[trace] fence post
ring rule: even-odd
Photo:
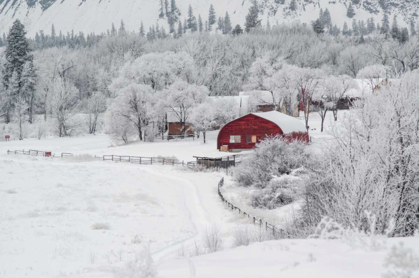
[[[163,158],[163,165],[165,165],[165,158]]]
[[[254,216],[253,219],[254,224],[256,224],[256,218]]]
[[[139,162],[141,166],[142,163],[142,158],[141,156]]]
[[[153,163],[153,158],[151,156],[151,166]]]
[[[268,229],[268,223],[266,221],[265,224],[266,232]]]
[[[131,162],[131,156],[129,156],[129,162]]]
[[[112,155],[112,161],[114,161],[114,155]]]

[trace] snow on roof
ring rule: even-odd
[[[274,104],[273,103],[273,98],[272,94],[268,91],[250,91],[246,92],[241,92],[240,91],[239,96],[248,96],[252,99],[252,103],[254,101],[258,105]]]
[[[272,112],[256,113],[252,113],[252,114],[265,119],[274,123],[279,126],[284,133],[285,134],[289,134],[295,132],[301,132],[306,133],[307,131],[304,123],[300,120],[282,113],[275,111],[270,111]]]

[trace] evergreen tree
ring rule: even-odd
[[[403,28],[401,31],[399,38],[400,43],[406,43],[409,39],[409,32],[407,28]]]
[[[400,40],[401,34],[400,30],[398,26],[397,17],[398,16],[394,15],[393,21],[390,33],[393,39]]]
[[[360,4],[360,0],[352,0],[352,4],[356,5]]]
[[[187,28],[192,30],[190,31],[192,32],[196,32],[198,28],[196,20],[196,18],[193,13],[193,10],[191,5],[189,5],[188,15],[187,24]]]
[[[165,6],[165,13],[166,17],[169,17],[170,13],[170,9],[169,2],[168,0],[165,0],[164,4]]]
[[[358,24],[356,20],[354,18],[352,22],[352,27],[353,35],[355,36],[359,36],[360,34],[360,32]]]
[[[243,30],[240,25],[236,25],[233,31],[232,30],[233,35],[238,35],[243,34]]]
[[[326,10],[324,11],[322,19],[323,25],[329,28],[331,28],[332,24],[332,21],[330,13],[328,9],[326,7]]]
[[[117,31],[115,27],[114,23],[112,23],[111,34],[112,36],[117,34]]]
[[[13,24],[7,37],[7,42],[5,54],[6,59],[3,70],[3,84],[6,94],[4,111],[6,119],[6,123],[10,122],[12,114],[17,98],[23,91],[26,82],[24,70],[27,63],[33,70],[33,56],[29,47],[29,44],[26,38],[26,33],[24,25],[17,19]],[[29,92],[29,87],[26,92],[32,93],[34,92]],[[34,79],[36,78],[34,74]]]
[[[204,29],[203,23],[202,20],[201,15],[199,15],[198,22],[198,29],[200,33],[202,33]]]
[[[270,22],[268,17],[267,19],[267,28],[266,26],[267,30],[270,30],[271,28]]]
[[[119,30],[119,35],[122,35],[126,33],[125,25],[123,20],[121,20],[121,24]]]
[[[344,24],[343,28],[342,33],[344,36],[348,36],[349,35],[349,31],[348,26],[346,22],[344,22]]]
[[[181,21],[179,21],[177,35],[178,38],[182,37],[183,33],[183,27]]]
[[[221,17],[219,17],[218,21],[218,25],[217,30],[221,30],[223,33],[224,27],[224,19]]]
[[[215,10],[212,4],[210,6],[208,21],[208,28],[210,32],[212,30],[212,26],[216,23],[216,15]]]
[[[358,42],[360,44],[364,44],[365,42],[364,36],[362,34]]]
[[[165,14],[165,8],[163,0],[161,0],[160,9],[159,18],[164,18]]]
[[[382,24],[380,32],[382,34],[388,34],[390,30],[390,25],[389,18],[387,13],[385,13],[383,17]]]
[[[358,23],[359,31],[361,35],[366,35],[368,34],[368,30],[366,25],[364,21],[362,20],[361,19]]]
[[[353,18],[355,15],[355,11],[352,5],[353,4],[350,4],[347,10],[347,15],[349,18]]]
[[[51,31],[51,39],[52,43],[51,46],[54,46],[56,41],[56,33],[54,24],[52,24]]]
[[[140,29],[140,35],[141,37],[145,37],[145,31],[144,27],[143,22],[141,22]]]
[[[415,23],[412,19],[410,22],[410,32],[411,36],[415,36],[417,34],[415,26]]]
[[[368,18],[367,24],[367,28],[368,34],[371,34],[375,32],[375,27],[376,29],[375,25],[374,18],[370,18],[369,20]]]
[[[34,112],[36,84],[37,80],[37,76],[33,62],[29,60],[25,64],[22,72],[21,81],[21,85],[20,96],[21,100],[25,101],[25,106],[27,107],[28,119],[31,124],[34,122]]]
[[[184,19],[183,28],[183,33],[186,34],[187,32],[187,23],[186,19]]]
[[[291,0],[290,6],[290,10],[292,11],[296,11],[297,9],[297,5],[296,0]]]
[[[205,21],[205,32],[208,32],[209,30],[209,26],[208,21]]]
[[[223,34],[227,34],[231,33],[232,29],[233,29],[232,26],[231,20],[229,15],[227,11],[224,19],[224,27]]]
[[[259,8],[257,2],[254,0],[252,5],[250,8],[248,13],[246,17],[245,27],[245,31],[248,32],[252,29],[260,25],[260,20],[258,19],[259,15]]]
[[[324,28],[323,22],[319,19],[315,20],[317,21],[312,22],[312,26],[315,33],[318,34],[324,34],[325,31]]]

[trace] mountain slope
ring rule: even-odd
[[[110,29],[113,22],[117,27],[123,19],[128,30],[137,31],[142,20],[147,28],[154,24],[158,23],[162,26],[167,26],[167,20],[158,18],[160,6],[160,0],[0,0],[0,33],[7,32],[14,20],[18,18],[27,26],[29,35],[33,36],[37,31],[43,30],[48,34],[53,23],[58,31],[68,32],[72,30],[76,32],[82,31],[86,33],[92,32],[99,33]],[[290,10],[291,0],[257,0],[261,8],[261,18],[264,24],[269,20],[272,26],[277,23],[299,21],[307,24],[318,18],[320,9],[329,9],[333,23],[341,27],[346,21],[349,25],[353,19],[346,17],[347,8],[350,3],[354,3],[355,14],[355,20],[366,20],[373,16],[378,24],[381,20],[385,11],[391,16],[397,15],[400,25],[407,25],[411,20],[416,21],[419,13],[419,1],[405,0],[296,0],[296,10]],[[209,4],[213,4],[217,13],[217,17],[222,16],[228,11],[234,24],[244,24],[245,17],[251,4],[251,0],[177,0],[177,4],[182,13],[181,18],[186,17],[189,4],[193,7],[195,16],[201,15],[204,21],[208,19]]]

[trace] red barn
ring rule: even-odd
[[[222,146],[228,146],[228,151],[237,151],[253,149],[258,142],[269,136],[281,135],[290,140],[300,140],[309,143],[309,136],[306,130],[305,125],[302,121],[279,112],[275,111],[270,112],[260,113],[252,113],[232,121],[224,126],[220,131],[218,136],[217,147],[220,150]]]

